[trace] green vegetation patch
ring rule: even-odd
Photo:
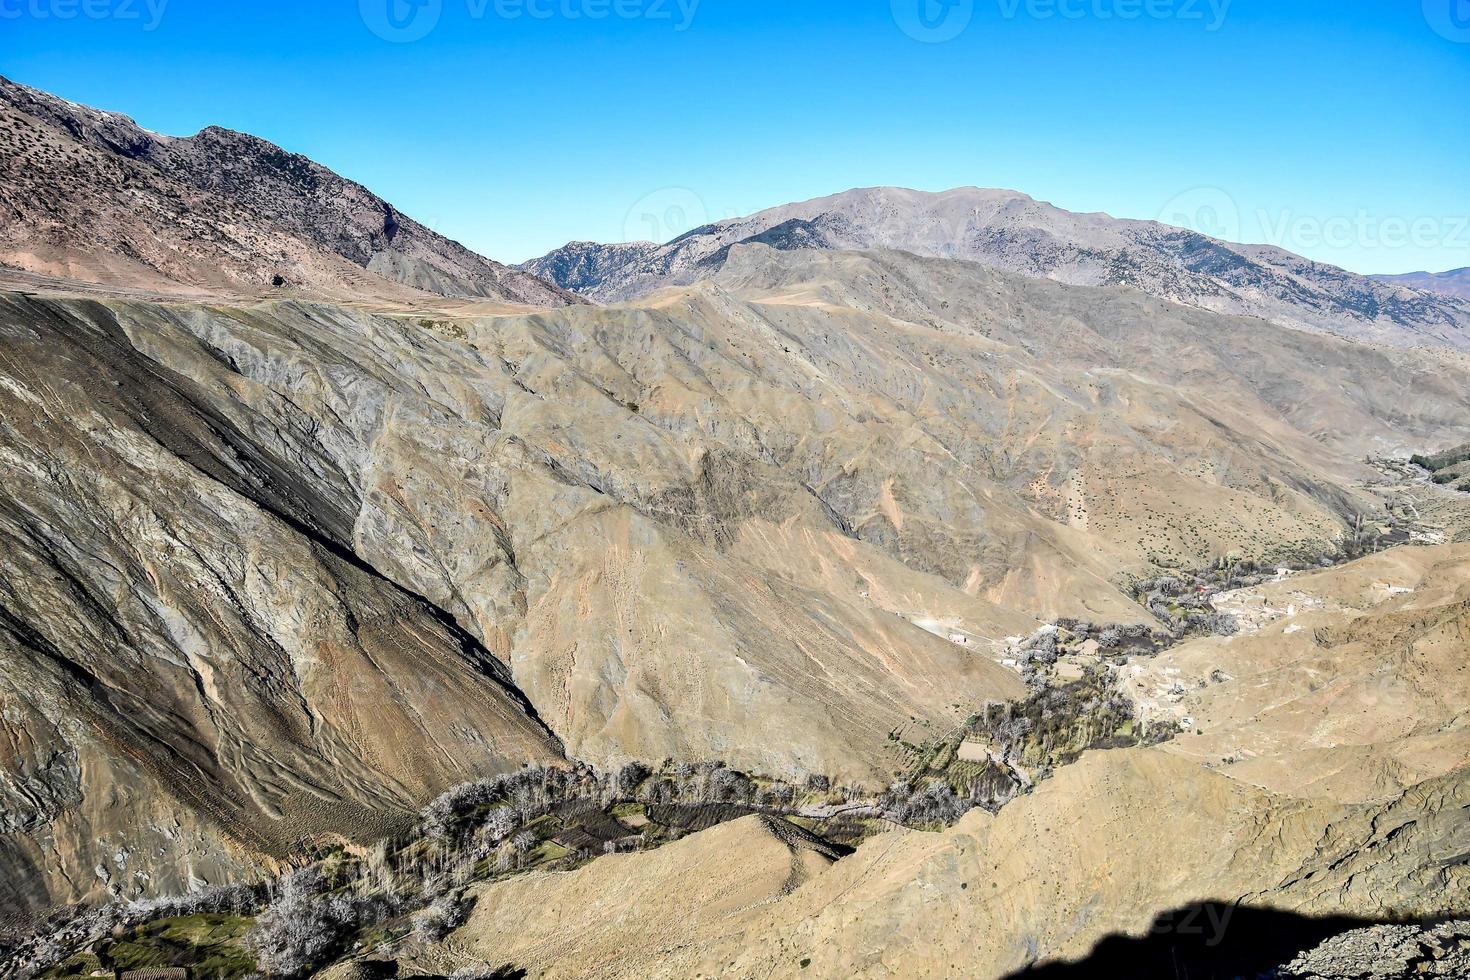
[[[1412,457],[1411,462],[1432,472],[1437,472],[1470,460],[1470,443],[1461,446],[1441,453],[1430,455],[1416,455]]]
[[[96,954],[89,951],[74,955],[41,975],[44,980],[62,980],[62,978],[85,977],[96,971],[105,969],[101,960]]]
[[[196,980],[231,980],[257,971],[255,957],[244,947],[243,938],[255,921],[250,917],[221,914],[202,913],[183,917],[159,920],[140,927],[120,939],[103,944],[98,954],[105,969],[125,971],[165,967],[189,967]]]

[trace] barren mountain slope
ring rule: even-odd
[[[1453,380],[1470,368],[1470,355],[1445,350],[1410,351],[1276,329],[1254,318],[1220,316],[1146,296],[1128,287],[1070,287],[992,270],[975,263],[927,259],[888,250],[862,253],[782,252],[759,246],[736,248],[714,284],[767,308],[779,306],[823,314],[835,307],[912,324],[937,340],[968,336],[1010,345],[1068,377],[1099,367],[1123,369],[1200,398],[1202,410],[1239,414],[1272,431],[1277,420],[1327,446],[1331,455],[1361,458],[1366,453],[1403,453],[1413,448],[1403,433],[1434,429],[1432,445],[1453,444],[1464,430],[1465,399]],[[1290,450],[1316,462],[1327,457],[1296,444]]]
[[[1020,489],[1028,503],[1054,519],[1142,555],[1198,562],[1214,547],[1256,549],[1305,537],[1278,513],[1311,513],[1301,497],[1370,514],[1378,505],[1350,501],[1329,488],[1363,477],[1363,455],[1408,451],[1401,431],[1429,426],[1450,442],[1463,430],[1464,394],[1455,388],[1468,366],[1463,355],[1377,349],[1299,332],[1283,334],[1253,319],[1219,317],[1149,299],[1129,290],[1068,288],[992,272],[973,265],[885,253],[780,253],[756,246],[737,251],[717,282],[759,311],[772,330],[773,343],[809,358],[820,375],[876,397],[901,400],[940,445],[981,474]]]
[[[653,251],[640,244],[597,247],[577,242],[522,267],[604,301],[626,300],[668,285],[686,284],[718,273],[735,245],[760,244],[776,249],[897,249],[925,256],[971,260],[998,269],[1079,285],[1128,285],[1158,297],[1218,312],[1260,316],[1277,324],[1404,346],[1431,345],[1470,350],[1470,302],[1357,276],[1268,246],[1236,245],[1158,223],[1116,219],[1104,214],[1073,214],[1013,191],[963,188],[937,194],[894,188],[870,188],[780,207],[698,228]]]
[[[2,772],[4,878],[33,908],[90,895],[172,892],[258,856],[284,856],[312,835],[335,832],[370,838],[400,826],[425,798],[463,780],[562,757],[561,748],[510,682],[505,666],[437,607],[384,578],[352,551],[356,500],[348,479],[310,434],[312,423],[283,399],[264,397],[263,415],[239,410],[252,394],[242,379],[202,371],[189,378],[148,357],[110,309],[93,304],[45,304],[7,295],[0,304],[0,399],[6,424],[0,428],[0,697],[7,721]]]
[[[188,138],[166,137],[142,129],[125,116],[84,107],[0,78],[0,263],[35,272],[169,292],[225,289],[257,295],[281,288],[346,299],[424,299],[422,293],[494,299],[535,306],[558,306],[581,301],[560,287],[483,258],[423,227],[365,189],[308,160],[254,137],[212,126]]]
[[[1127,685],[1148,717],[1189,718],[1199,730],[1170,742],[1168,749],[1275,793],[1348,802],[1388,800],[1424,781],[1463,766],[1470,757],[1470,721],[1463,708],[1470,698],[1470,545],[1397,549],[1342,567],[1280,581],[1217,599],[1217,606],[1234,611],[1250,635],[1193,641],[1129,670]]]
[[[395,316],[300,301],[212,306],[5,296],[0,322],[5,557],[2,653],[14,686],[3,781],[28,815],[4,840],[15,878],[55,899],[97,893],[96,863],[123,892],[167,889],[190,873],[215,881],[224,868],[186,857],[226,835],[242,868],[301,833],[369,834],[459,779],[565,753],[607,767],[632,758],[723,759],[750,772],[886,780],[897,762],[890,738],[948,729],[982,704],[1023,693],[1002,642],[1060,614],[1108,622],[1149,620],[1124,589],[1124,576],[1165,563],[1193,567],[1224,552],[1312,559],[1342,541],[1348,520],[1379,505],[1355,488],[1367,450],[1448,443],[1470,415],[1470,377],[1458,356],[1383,350],[1296,332],[1281,346],[1269,324],[1170,306],[1130,290],[1077,289],[898,253],[795,253],[738,249],[719,282],[661,295],[638,307],[472,317],[433,312]],[[176,847],[158,842],[157,794],[199,814]],[[158,785],[111,797],[92,780],[137,770]],[[73,752],[45,753],[55,729],[77,750]]]
[[[1379,281],[1407,287],[1423,291],[1466,299],[1470,299],[1470,267],[1441,273],[1416,273],[1397,275],[1380,275],[1371,277]]]
[[[5,539],[2,652],[14,725],[6,744],[6,786],[18,809],[5,844],[8,877],[30,907],[94,894],[174,891],[192,875],[218,882],[232,853],[237,868],[312,833],[339,832],[370,840],[446,786],[523,762],[560,757],[560,746],[535,720],[500,663],[513,660],[550,720],[581,754],[608,766],[630,757],[728,758],[757,771],[865,773],[886,769],[887,733],[912,723],[950,724],[964,706],[1021,693],[1015,674],[888,611],[937,603],[982,637],[1029,630],[1035,621],[990,606],[842,535],[828,512],[794,481],[733,451],[687,456],[606,395],[569,392],[563,407],[610,448],[626,433],[649,487],[597,488],[596,461],[557,458],[558,428],[539,419],[541,400],[501,359],[428,334],[418,322],[286,304],[234,310],[9,298],[3,311]],[[790,538],[764,569],[728,552],[724,535],[757,513]],[[205,822],[178,840],[155,815],[162,799]],[[538,343],[508,322],[510,342],[526,357]],[[142,782],[122,795],[106,791],[110,775]],[[856,595],[864,575],[874,601]]]

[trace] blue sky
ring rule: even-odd
[[[962,185],[1012,187],[1069,209],[1173,220],[1246,241],[1266,241],[1364,273],[1470,266],[1470,0],[291,0],[228,4],[212,0],[0,0],[0,73],[81,102],[125,112],[153,130],[183,135],[212,123],[259,134],[366,184],[406,212],[491,257],[518,262],[571,240],[671,236],[693,224],[858,186],[894,184],[933,190]]]

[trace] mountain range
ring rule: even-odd
[[[1424,272],[1396,275],[1382,275],[1373,277],[1380,281],[1405,286],[1422,291],[1442,294],[1463,299],[1470,299],[1470,268],[1463,268],[1437,274]]]
[[[1162,299],[1216,312],[1257,316],[1279,325],[1400,346],[1431,345],[1470,349],[1470,301],[1423,291],[1419,282],[1383,282],[1311,261],[1270,246],[1231,244],[1188,230],[1151,222],[1115,219],[1104,214],[1073,214],[1014,191],[963,188],[935,194],[883,186],[851,191],[695,228],[666,244],[636,243],[605,246],[577,241],[521,267],[601,302],[636,300],[666,286],[683,285],[711,276],[726,263],[733,247],[758,243],[777,250],[900,250],[922,256],[974,262],[991,268],[1072,285],[1128,287]]]

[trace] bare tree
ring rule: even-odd
[[[437,899],[426,908],[415,914],[411,920],[415,934],[424,941],[437,942],[466,922],[471,904],[460,895],[445,895]]]

